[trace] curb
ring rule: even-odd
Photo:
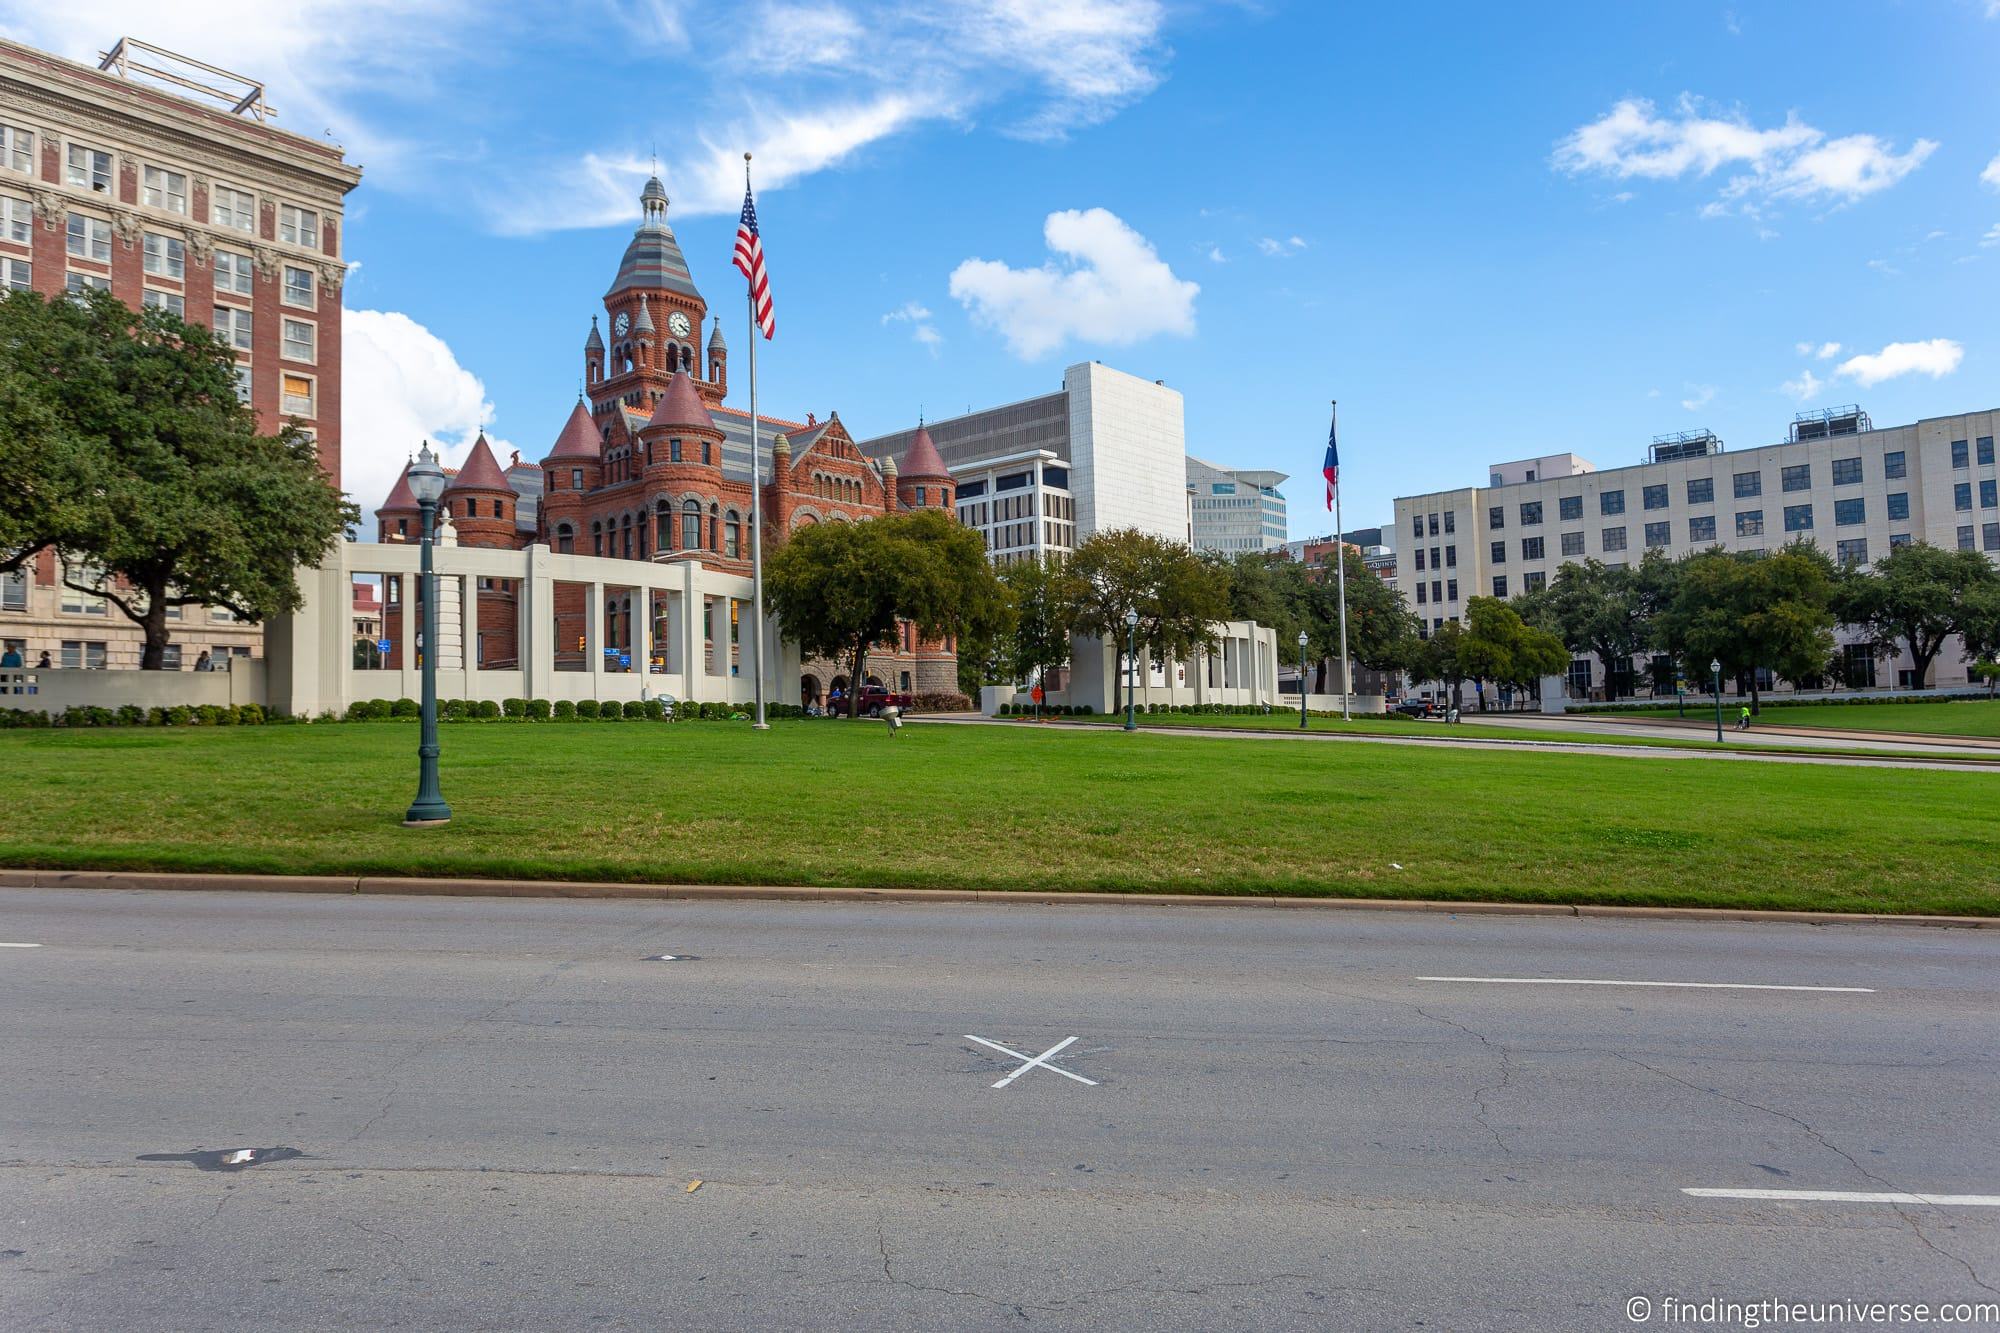
[[[16,869],[0,868],[0,889],[98,889],[140,891],[270,892],[346,895],[689,901],[758,901],[1005,904],[1063,906],[1244,907],[1441,914],[1836,925],[1898,925],[1946,928],[2000,929],[2000,917],[1877,914],[1717,908],[1250,895],[1226,895],[734,885],[701,885],[362,876],[320,876]]]

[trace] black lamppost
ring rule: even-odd
[[[1720,675],[1722,668],[1719,658],[1711,661],[1712,685],[1715,707],[1716,742],[1720,744],[1724,742],[1722,714],[1722,704],[1720,692]]]
[[[436,680],[437,622],[437,591],[433,565],[437,506],[445,486],[445,475],[426,442],[408,472],[409,487],[420,508],[422,529],[420,598],[422,603],[420,773],[419,790],[404,819],[405,827],[429,827],[449,822],[452,812],[442,796],[439,779]]]
[[[1126,672],[1126,720],[1123,728],[1128,731],[1136,730],[1133,675],[1135,662],[1135,638],[1138,616],[1136,609],[1128,608],[1124,617],[1128,633]]]
[[[1302,730],[1308,728],[1307,690],[1307,657],[1308,633],[1302,629],[1297,636],[1297,641],[1301,655],[1300,677],[1299,681],[1301,701],[1299,726]]]

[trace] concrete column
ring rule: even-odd
[[[554,696],[554,663],[555,641],[553,582],[550,563],[551,552],[545,545],[530,546],[520,602],[521,621],[517,628],[521,664],[524,674],[524,697],[550,699]]]
[[[706,669],[703,646],[704,606],[695,581],[696,562],[692,560],[681,561],[683,587],[678,622],[683,645],[682,670],[684,680],[683,697],[694,700],[703,699],[707,693],[702,684]]]
[[[725,595],[707,601],[707,624],[710,643],[708,663],[708,671],[711,676],[727,678],[729,674],[730,650],[729,627],[729,613],[730,599]],[[726,688],[722,697],[729,697]]]
[[[685,675],[686,647],[686,630],[683,595],[679,592],[668,590],[665,595],[665,618],[667,622],[666,660],[667,675]]]
[[[604,650],[605,646],[604,625],[605,604],[603,583],[594,580],[585,584],[585,665],[590,674],[592,699],[603,698]]]
[[[401,617],[399,631],[401,647],[400,660],[402,664],[399,697],[420,698],[421,679],[417,661],[418,627],[420,622],[416,608],[422,576],[413,573],[405,575],[397,575]]]

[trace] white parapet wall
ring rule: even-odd
[[[208,672],[178,671],[26,669],[0,671],[0,707],[46,712],[53,716],[73,706],[120,707],[128,705],[142,707],[264,705],[267,692],[267,664],[259,659],[231,658],[231,669]]]
[[[751,580],[681,560],[653,562],[559,554],[538,544],[519,551],[444,545],[433,549],[442,609],[465,608],[465,627],[455,633],[441,627],[437,687],[439,698],[631,701],[657,697],[748,705],[753,700]],[[421,548],[397,543],[344,543],[321,568],[299,571],[305,604],[298,613],[272,620],[266,638],[269,705],[284,712],[309,715],[342,710],[355,700],[417,698],[422,690],[419,654],[395,650],[390,667],[357,667],[352,592],[355,579],[378,578],[397,595],[383,598],[381,635],[393,644],[413,646],[420,641],[420,609],[415,595]],[[796,646],[782,642],[775,622],[766,618],[765,698],[771,702],[796,700],[800,666]],[[511,666],[483,669],[467,663],[464,647],[478,632],[510,629],[515,647]],[[513,624],[492,625],[492,601],[480,606],[480,587],[506,587]],[[558,594],[566,584],[566,620],[584,640],[580,651],[558,651]],[[606,653],[614,613],[630,666]],[[652,608],[656,614],[619,614],[619,608]]]
[[[1132,662],[1131,677],[1137,703],[1174,706],[1199,704],[1262,705],[1297,708],[1297,694],[1281,695],[1278,689],[1277,637],[1275,631],[1252,621],[1230,621],[1214,625],[1214,645],[1185,659]],[[1119,705],[1127,665],[1121,646],[1093,637],[1073,636],[1066,688],[1050,692],[1045,702],[1075,707],[1087,706],[1099,714]],[[1031,702],[1027,692],[982,692],[982,706]]]

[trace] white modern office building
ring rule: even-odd
[[[1408,552],[1399,560],[1395,581],[1427,632],[1462,617],[1469,597],[1510,597],[1545,585],[1564,563],[1594,558],[1610,565],[1632,564],[1654,549],[1672,558],[1713,547],[1734,551],[1767,551],[1798,539],[1812,540],[1842,565],[1868,564],[1898,546],[1920,541],[1946,549],[1977,549],[2000,561],[2000,479],[1994,443],[2000,410],[1977,411],[1877,429],[1860,407],[1850,406],[1796,416],[1782,443],[1731,452],[1709,431],[1657,436],[1641,464],[1600,470],[1574,455],[1561,454],[1492,465],[1488,485],[1398,498],[1395,523]],[[1910,659],[1882,660],[1856,630],[1837,630],[1843,675],[1852,683],[1910,687],[1962,685],[1968,668],[1953,648],[1938,656],[1928,681],[1913,680]],[[1570,668],[1571,697],[1605,691],[1604,665],[1582,658]]]
[[[1132,527],[1172,541],[1188,538],[1187,473],[1182,395],[1162,384],[1091,362],[1068,367],[1058,392],[924,424],[955,481],[958,518],[982,533],[995,563],[1006,563],[1033,555],[1061,558],[1096,531]],[[908,451],[916,432],[912,429],[859,442],[862,453],[875,458],[899,458]]]
[[[1288,537],[1286,503],[1278,488],[1287,478],[1286,474],[1268,470],[1228,469],[1191,456],[1186,459],[1188,519],[1187,543],[1195,549],[1231,554],[1282,549]]]

